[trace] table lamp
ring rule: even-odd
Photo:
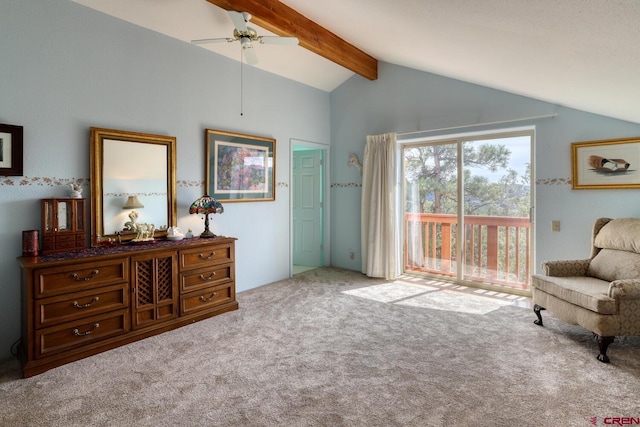
[[[130,230],[136,229],[135,228],[139,214],[134,209],[144,208],[144,206],[134,194],[133,196],[129,196],[122,208],[124,210],[131,209],[131,211],[128,216],[129,216],[130,220],[129,222],[125,223],[125,227]]]
[[[216,199],[208,195],[204,195],[191,204],[189,211],[190,214],[205,214],[205,230],[200,235],[201,238],[205,238],[216,237],[214,233],[209,230],[209,214],[222,213],[225,211],[221,203]]]

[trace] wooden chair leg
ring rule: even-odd
[[[606,354],[609,345],[614,342],[615,337],[611,336],[605,336],[603,337],[599,335],[594,334],[599,347],[600,354],[599,354],[596,359],[604,363],[609,363],[610,361],[609,357]]]
[[[535,304],[533,308],[534,312],[538,318],[537,320],[534,320],[534,324],[541,326],[544,326],[543,323],[540,311],[545,310],[545,308],[540,306],[537,304]]]

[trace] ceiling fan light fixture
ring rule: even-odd
[[[261,44],[296,45],[299,43],[298,38],[294,37],[269,36],[265,37],[258,35],[255,29],[247,25],[251,18],[251,14],[245,12],[227,11],[234,26],[233,38],[219,38],[192,40],[192,44],[200,44],[224,42],[230,42],[239,41],[241,46],[241,51],[246,59],[248,64],[253,65],[258,64],[258,59],[252,43],[255,41]]]

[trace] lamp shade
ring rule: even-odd
[[[190,214],[208,214],[223,213],[224,209],[221,203],[216,199],[208,195],[204,195],[191,204],[189,211]]]
[[[123,206],[123,209],[127,209],[144,208],[144,206],[139,200],[136,196],[129,196],[126,202]]]
[[[204,238],[215,237],[215,234],[209,230],[209,214],[222,213],[225,211],[221,203],[216,199],[208,195],[204,195],[191,204],[189,211],[190,214],[205,214],[205,231],[199,236]]]

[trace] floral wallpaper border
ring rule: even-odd
[[[68,186],[71,184],[78,185],[82,187],[89,185],[89,179],[83,178],[68,178],[46,177],[32,177],[25,176],[21,177],[0,177],[0,186],[46,186],[50,187],[59,186]]]
[[[0,177],[0,186],[45,186],[49,187],[62,186],[69,186],[70,184],[79,185],[82,187],[87,187],[91,181],[87,178],[68,178],[46,177],[32,177],[25,176],[21,177]],[[572,185],[572,178],[542,178],[536,180],[536,185],[547,185],[551,186]],[[204,181],[198,180],[177,180],[177,186],[186,188],[191,187],[204,187]],[[349,182],[344,183],[331,183],[330,188],[358,188],[362,187],[362,183]],[[288,188],[290,183],[284,182],[277,182],[276,185],[279,188]]]
[[[535,183],[537,184],[535,185],[548,185],[552,186],[565,185],[572,185],[572,178],[546,178],[542,179],[537,179]]]
[[[34,177],[25,176],[21,177],[0,177],[0,186],[46,186],[50,187],[59,186],[69,186],[70,184],[79,185],[84,187],[89,185],[91,179],[85,178],[68,178],[46,177]],[[177,180],[176,182],[177,186],[186,188],[191,187],[204,187],[205,182],[200,180]],[[276,185],[281,188],[285,188],[290,185],[286,182],[278,182]]]
[[[332,183],[330,187],[333,188],[358,188],[362,187],[362,184],[360,183],[356,183],[352,182],[350,183]]]
[[[193,187],[197,187],[204,188],[205,184],[205,182],[203,181],[189,180],[177,180],[176,184],[177,184],[178,187],[186,187],[184,188]]]

